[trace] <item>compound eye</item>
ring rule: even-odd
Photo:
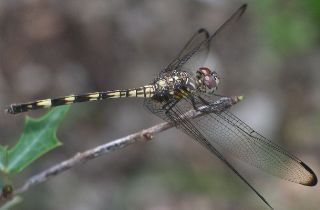
[[[202,73],[201,74],[205,75],[203,76],[207,76],[212,75],[212,73],[210,69],[205,67],[201,67],[201,69],[200,67],[198,71]]]

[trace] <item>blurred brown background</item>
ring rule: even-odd
[[[3,110],[8,104],[77,93],[136,87],[148,83],[171,61],[191,35],[200,27],[206,27],[212,33],[235,10],[244,2],[233,0],[188,0],[140,1],[120,0],[115,1],[99,0],[73,0],[67,1],[55,0],[2,0],[0,4],[0,106]],[[307,163],[319,176],[320,168],[319,143],[320,107],[320,25],[320,5],[318,0],[301,1],[297,0],[288,1],[263,0],[259,1],[247,1],[249,8],[237,26],[220,37],[218,48],[212,50],[208,62],[223,78],[219,93],[226,95],[245,95],[245,101],[233,108],[233,112],[259,132],[282,145]],[[24,194],[24,202],[14,209],[68,209],[73,210],[95,209],[99,210],[110,209],[183,210],[206,209],[228,210],[235,209],[268,209],[247,186],[216,158],[188,137],[174,129],[156,135],[154,140],[145,144],[138,144],[113,153],[66,172]],[[144,109],[140,99],[123,99],[91,103],[78,104],[73,106],[58,134],[64,145],[44,156],[15,178],[16,188],[28,177],[79,152],[142,129],[161,121]],[[320,206],[319,196],[320,190],[318,186],[312,188],[301,186],[271,176],[237,161],[236,166],[276,209],[316,209]],[[0,144],[14,145],[22,131],[25,114],[13,116],[0,112]],[[45,111],[36,111],[29,115],[40,116]]]

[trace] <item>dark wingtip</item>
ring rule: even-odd
[[[245,4],[243,4],[240,8],[244,11],[247,9],[248,5],[246,2]]]
[[[306,182],[300,184],[308,186],[314,186],[316,185],[318,181],[317,177],[310,167],[305,164],[306,163],[301,162],[300,163],[311,175],[310,179]]]
[[[246,10],[248,6],[247,4],[243,4],[238,10],[238,12],[240,11],[239,15],[238,13],[238,19],[239,18],[243,15]]]
[[[204,28],[200,28],[198,31],[199,35],[201,33],[205,33],[205,36],[208,38],[210,35],[208,31]]]
[[[200,28],[198,31],[198,33],[202,33],[203,32],[207,30],[204,28]]]

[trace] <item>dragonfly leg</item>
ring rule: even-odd
[[[174,100],[170,100],[165,104],[164,104],[162,108],[163,108],[164,111],[165,109],[165,114],[167,118],[171,120],[172,123],[173,121],[176,127],[177,123],[177,119],[174,118],[170,113],[170,112],[175,105],[179,102],[179,100],[173,99]]]
[[[214,96],[221,97],[227,97],[227,96],[219,94],[213,93]]]
[[[201,97],[199,96],[196,97],[200,100],[198,100],[196,101],[195,97],[190,95],[189,97],[192,103],[194,110],[199,111],[205,113],[213,112],[212,111],[210,107],[210,103]],[[203,107],[204,105],[208,107],[209,108],[204,109]],[[202,106],[202,108],[201,109],[198,107]]]
[[[164,104],[162,108],[164,109],[162,110],[167,110],[165,112],[166,116],[170,110],[180,101],[178,100],[171,100],[169,101],[165,104]]]

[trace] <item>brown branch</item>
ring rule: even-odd
[[[174,123],[166,122],[165,123],[161,123],[151,127],[135,133],[96,147],[77,154],[69,159],[55,165],[35,175],[30,178],[19,188],[14,191],[11,198],[16,195],[20,194],[27,191],[31,187],[38,184],[42,183],[46,181],[50,178],[60,174],[65,171],[70,169],[87,161],[98,157],[108,153],[114,151],[121,149],[127,146],[140,141],[145,142],[151,140],[155,134],[156,134],[171,128],[174,127]],[[209,105],[200,107],[197,109],[207,112],[222,112],[243,99],[242,97],[223,97]],[[192,119],[200,116],[206,114],[200,111],[190,110],[181,116],[183,120],[183,118],[190,118]]]

